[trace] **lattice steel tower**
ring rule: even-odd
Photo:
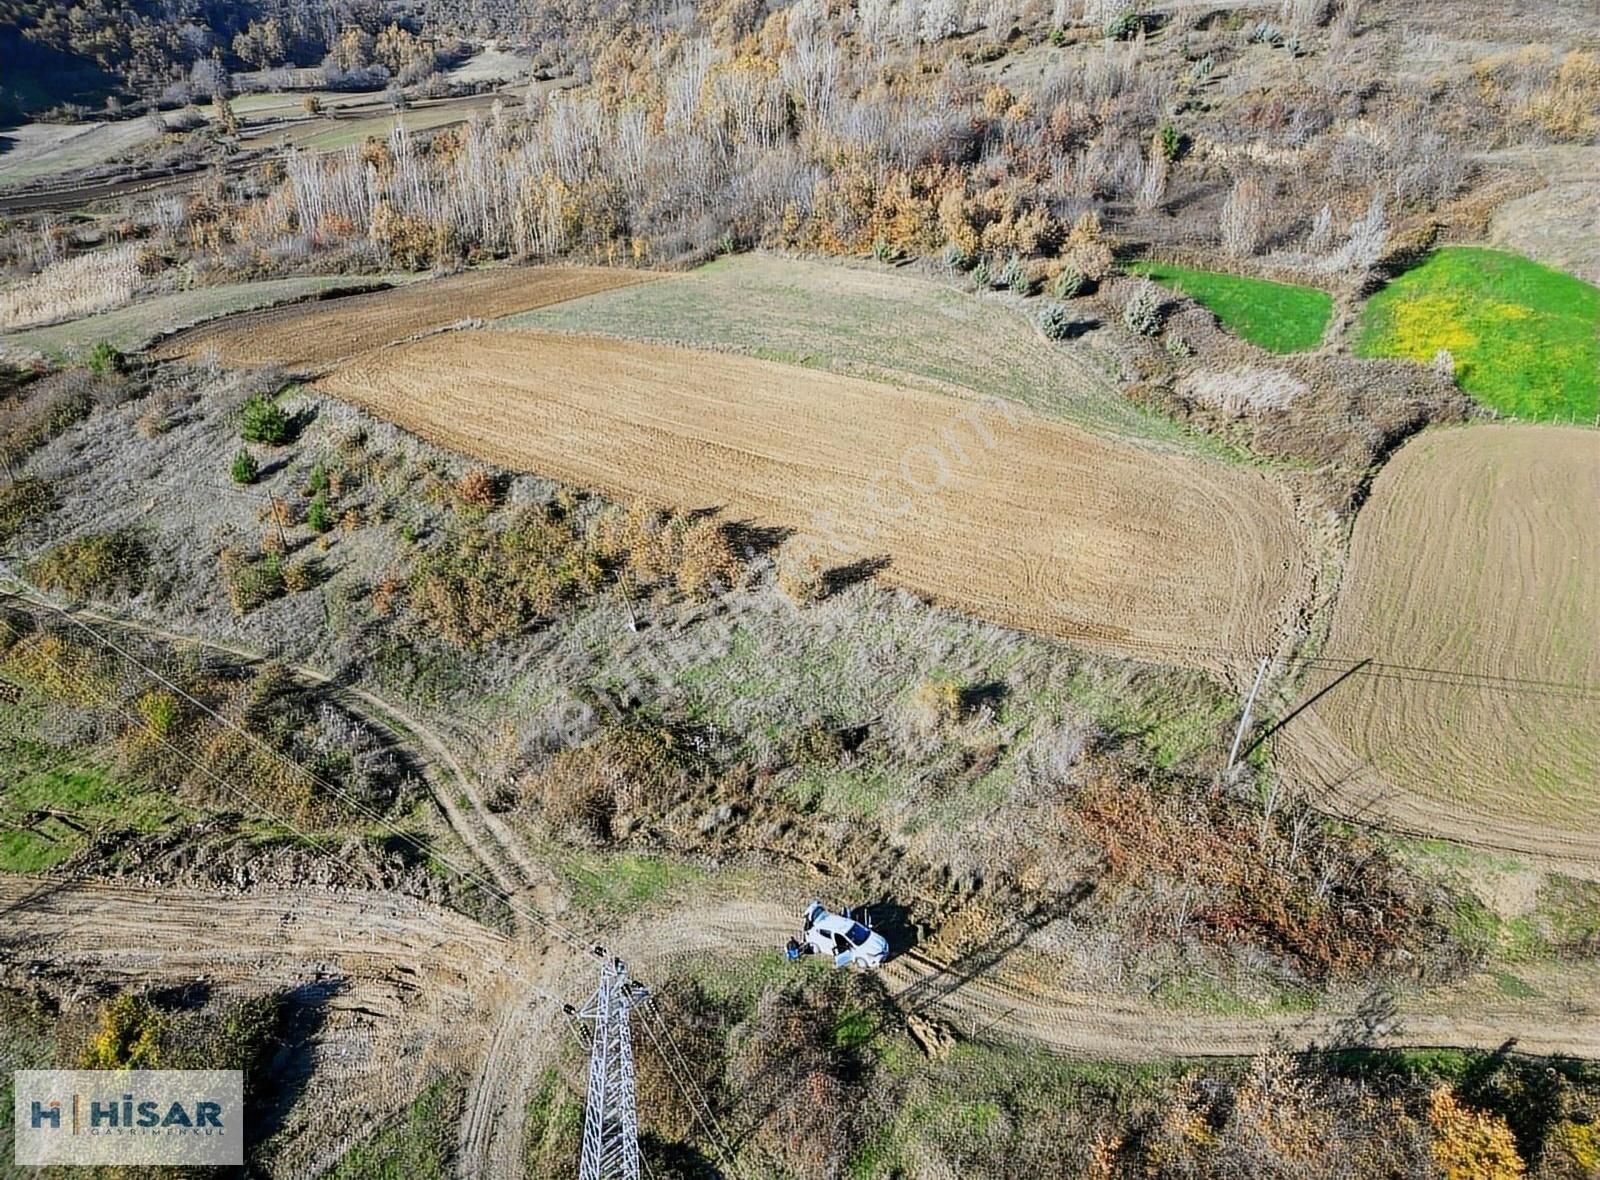
[[[593,1024],[579,1180],[639,1180],[641,1171],[636,1104],[635,1076],[629,1012],[650,997],[646,988],[630,980],[623,960],[612,958],[603,963],[599,988],[577,1016]]]

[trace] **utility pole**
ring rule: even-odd
[[[275,526],[280,547],[284,554],[288,553],[287,539],[283,527],[283,521],[287,509],[280,509],[279,503],[274,493],[268,489],[267,494],[269,501],[269,517]]]
[[[1244,735],[1249,726],[1254,701],[1264,679],[1270,660],[1264,656],[1260,662],[1255,679],[1247,699],[1231,749],[1226,768],[1230,770],[1234,767]]]
[[[639,1180],[641,1175],[634,1064],[631,1037],[630,1010],[649,999],[649,991],[629,978],[625,963],[616,957],[603,962],[599,989],[576,1016],[593,1024],[579,1180]]]

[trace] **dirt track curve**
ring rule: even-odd
[[[687,958],[730,959],[781,945],[791,932],[799,897],[770,902],[730,901],[644,917],[606,935],[583,930],[570,942],[552,936],[547,914],[536,912],[540,885],[553,879],[491,815],[443,741],[405,711],[369,693],[332,686],[368,718],[426,750],[430,784],[441,802],[459,790],[462,803],[445,814],[488,873],[520,888],[519,904],[533,916],[509,939],[457,913],[394,895],[299,891],[213,892],[55,879],[0,877],[0,975],[41,971],[126,986],[204,979],[216,987],[309,986],[327,989],[326,1022],[317,1039],[313,1086],[349,1108],[358,1130],[398,1110],[441,1071],[466,1068],[470,1080],[460,1139],[461,1176],[520,1177],[525,1111],[541,1072],[568,1033],[556,1003],[581,1001],[592,987],[593,960],[580,949],[599,941],[629,961],[639,979],[658,980]],[[1512,999],[1485,978],[1374,1009],[1361,1005],[1312,1014],[1217,1016],[1181,1013],[1123,997],[1046,988],[1011,971],[1003,956],[945,964],[912,953],[889,962],[881,977],[903,1012],[942,1022],[965,1036],[1023,1040],[1063,1053],[1128,1061],[1253,1054],[1281,1035],[1298,1044],[1333,1043],[1353,1030],[1386,1045],[1497,1047],[1512,1039],[1526,1052],[1600,1058],[1600,963],[1519,970],[1532,995]],[[349,1144],[298,1137],[285,1163],[314,1172]],[[184,636],[100,615],[84,615],[101,625],[123,626],[188,644]],[[290,669],[307,680],[330,685],[328,676],[311,669]],[[239,658],[259,658],[235,648],[202,643]]]

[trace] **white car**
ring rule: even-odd
[[[813,901],[805,912],[801,938],[788,941],[788,956],[792,960],[806,954],[819,954],[829,956],[836,967],[853,966],[864,969],[873,969],[882,965],[888,955],[888,944],[885,938],[854,919],[832,913],[819,902]]]

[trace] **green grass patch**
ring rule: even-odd
[[[573,905],[587,913],[608,918],[620,918],[634,913],[667,897],[670,893],[703,880],[704,874],[697,868],[654,856],[630,854],[604,855],[578,853],[562,859],[557,867],[571,890]]]
[[[1228,1016],[1258,1016],[1313,1011],[1318,997],[1313,990],[1284,986],[1264,995],[1250,994],[1237,990],[1226,981],[1196,972],[1186,971],[1167,976],[1156,987],[1153,998],[1158,1004],[1176,1011]]]
[[[1431,361],[1440,350],[1450,351],[1460,386],[1483,403],[1508,415],[1533,420],[1592,422],[1600,411],[1600,288],[1560,271],[1506,252],[1474,247],[1452,247],[1435,251],[1424,263],[1398,277],[1368,300],[1356,349],[1362,355]]]
[[[451,1075],[432,1083],[407,1109],[368,1140],[352,1148],[327,1175],[335,1180],[424,1180],[454,1176],[457,1132],[464,1093],[459,1080]]]
[[[8,784],[0,793],[0,872],[37,873],[49,870],[71,857],[100,831],[121,828],[143,833],[158,832],[187,818],[169,794],[120,779],[88,758],[62,763],[60,753],[31,743],[21,743],[15,748],[0,752],[0,783]]]
[[[1275,353],[1288,353],[1313,349],[1321,343],[1332,313],[1333,298],[1326,292],[1313,288],[1191,268],[1157,261],[1141,261],[1128,264],[1129,272],[1144,275],[1187,296],[1214,313],[1226,328],[1252,343]]]
[[[841,1012],[833,1029],[833,1045],[840,1050],[853,1050],[866,1047],[875,1037],[879,1029],[878,1021],[871,1012],[860,1008],[850,1007]]]

